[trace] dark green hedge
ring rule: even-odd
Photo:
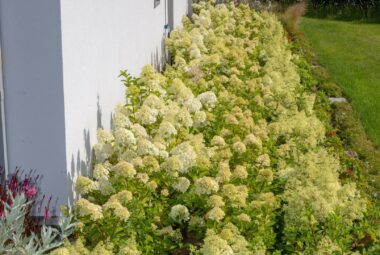
[[[380,21],[380,0],[307,0],[308,6],[307,10],[306,15],[310,17],[327,18],[331,18],[351,20],[363,19],[366,20]],[[278,0],[277,2],[284,6],[289,6],[296,3],[298,3],[301,1],[293,0]]]

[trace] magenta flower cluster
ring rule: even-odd
[[[3,185],[0,185],[0,218],[4,217],[4,208],[5,204],[12,206],[12,199],[19,195],[24,194],[30,204],[30,210],[35,203],[35,202],[38,189],[36,184],[40,178],[39,174],[38,176],[33,177],[34,171],[30,171],[26,174],[18,168],[14,172],[10,177]]]

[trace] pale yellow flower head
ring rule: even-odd
[[[103,218],[103,215],[101,206],[94,204],[85,199],[81,198],[83,199],[79,199],[76,203],[76,207],[78,211],[80,216],[89,216],[91,220],[95,221]]]
[[[79,176],[76,181],[76,191],[83,195],[87,194],[92,191],[96,189],[97,189],[98,186],[97,183],[88,178],[83,176]]]
[[[209,210],[205,216],[206,219],[214,221],[219,222],[225,217],[225,213],[222,209],[218,207],[215,207],[210,210],[210,212]]]
[[[195,193],[199,195],[205,195],[203,194],[209,195],[218,191],[219,190],[219,186],[217,181],[214,178],[205,176],[198,179],[195,183]]]
[[[113,173],[114,171],[116,175],[119,176],[123,177],[128,178],[135,176],[136,172],[136,171],[133,165],[132,164],[125,161],[121,161],[115,165],[112,169]]]

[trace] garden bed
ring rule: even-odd
[[[288,38],[281,24],[273,14],[251,10],[245,5],[214,5],[211,1],[195,4],[192,19],[184,18],[182,27],[173,31],[166,44],[174,61],[162,74],[147,65],[137,79],[124,72],[120,73],[127,90],[127,103],[116,106],[113,130],[98,130],[98,142],[94,146],[95,159],[92,176],[77,178],[76,189],[83,197],[75,204],[76,228],[76,242],[57,249],[51,254],[202,254],[206,255],[285,254],[355,254],[368,248],[356,244],[368,235],[367,207],[371,206],[368,199],[356,187],[354,180],[340,177],[348,171],[340,159],[339,150],[332,145],[329,114],[321,108],[326,102],[314,92],[315,81],[308,65],[302,56],[292,53]]]

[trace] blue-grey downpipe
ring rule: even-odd
[[[3,66],[2,55],[1,40],[1,36],[0,38],[0,112],[1,118],[0,116],[1,125],[0,130],[1,128],[2,143],[3,148],[1,149],[0,147],[0,152],[2,151],[4,173],[3,180],[0,177],[0,181],[3,181],[7,178],[9,169],[8,168],[8,161],[7,148],[6,129],[5,120],[6,122],[5,115],[5,104],[4,100],[5,100],[4,92],[3,79]]]

